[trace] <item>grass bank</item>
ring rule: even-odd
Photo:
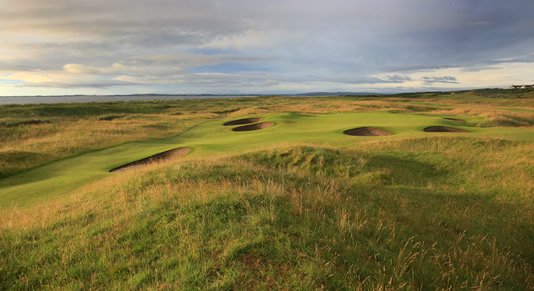
[[[11,106],[0,107],[0,289],[356,289],[369,290],[534,289],[534,109],[532,91],[481,90],[458,92],[440,92],[378,96],[345,96],[326,98],[269,97],[232,99]],[[165,160],[130,171],[109,173],[110,169],[177,147],[192,148],[187,156]],[[261,117],[273,127],[238,133],[224,122],[247,117]],[[347,136],[344,130],[371,126],[392,134],[388,136]],[[424,132],[426,126],[456,127],[468,132]]]
[[[343,149],[300,145],[248,153],[229,158],[203,159],[177,164],[173,162],[158,164],[135,173],[127,172],[112,176],[81,189],[67,201],[46,204],[31,210],[3,210],[0,222],[1,232],[0,281],[4,288],[213,288],[244,289],[265,288],[460,289],[464,288],[483,289],[499,288],[526,290],[534,287],[533,216],[532,189],[532,163],[527,159],[534,151],[529,143],[486,139],[434,137],[394,142],[387,141],[360,144]]]

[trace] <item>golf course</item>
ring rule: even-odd
[[[0,289],[76,289],[80,288],[145,289],[371,289],[375,290],[496,289],[534,289],[534,91],[528,88],[518,93],[498,89],[484,90],[369,96],[298,97],[268,96],[249,98],[14,105],[0,105],[0,131],[2,135],[0,185]]]
[[[271,122],[275,125],[271,128],[236,132],[224,125],[224,120],[210,121],[194,127],[179,135],[170,138],[128,143],[113,147],[60,160],[0,181],[3,194],[0,198],[0,206],[20,206],[57,197],[84,184],[109,175],[110,169],[175,148],[188,147],[192,150],[191,157],[228,156],[264,148],[275,147],[280,144],[301,143],[345,147],[358,142],[368,142],[373,139],[378,141],[425,137],[432,136],[424,129],[434,126],[465,131],[459,136],[507,138],[513,140],[523,140],[534,141],[534,134],[527,129],[508,128],[504,129],[476,128],[467,120],[449,120],[444,116],[433,116],[381,112],[377,113],[349,113],[316,115],[295,113],[272,114],[265,117],[261,123],[249,122],[253,124]],[[387,130],[392,135],[386,138],[366,136],[355,137],[342,133],[346,130],[364,126],[371,126]],[[453,132],[444,134],[449,135]]]

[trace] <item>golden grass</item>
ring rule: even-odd
[[[350,181],[339,177],[313,176],[308,171],[291,168],[274,170],[246,159],[232,159],[229,164],[226,159],[208,158],[204,159],[163,161],[135,171],[119,173],[80,189],[65,201],[52,203],[25,210],[0,210],[0,231],[7,230],[43,229],[89,216],[93,217],[92,224],[107,224],[106,231],[97,238],[87,234],[72,241],[72,249],[90,248],[92,239],[99,239],[102,254],[111,257],[116,233],[122,233],[133,226],[129,225],[146,210],[161,204],[201,205],[214,201],[219,197],[234,196],[245,202],[252,194],[268,198],[263,213],[255,213],[256,207],[244,203],[245,211],[251,219],[267,218],[273,225],[281,212],[288,208],[295,213],[294,219],[313,222],[319,232],[326,225],[334,224],[338,230],[335,237],[327,237],[310,253],[302,254],[304,262],[319,262],[317,275],[332,276],[343,266],[346,278],[346,286],[352,289],[372,290],[425,289],[421,277],[414,277],[415,270],[430,267],[435,280],[431,286],[441,286],[447,289],[472,289],[483,290],[500,286],[505,279],[500,272],[506,267],[506,274],[515,274],[526,281],[526,286],[534,287],[534,279],[527,263],[515,253],[499,246],[492,235],[473,234],[473,230],[461,230],[465,226],[459,225],[460,232],[454,235],[449,245],[415,236],[406,237],[402,233],[406,223],[411,223],[402,213],[402,209],[411,209],[413,202],[397,189],[365,186],[366,196],[354,195]],[[467,178],[466,184],[473,183],[478,187],[520,187],[525,194],[532,188],[532,181],[513,179],[526,169],[524,152],[534,150],[531,146],[519,143],[514,145],[506,144],[506,150],[490,139],[484,146],[488,152],[478,157],[464,151],[470,142],[460,138],[426,138],[413,141],[366,143],[347,149],[370,154],[391,151],[420,151],[423,147],[428,152],[438,152],[451,159],[465,162],[469,169],[480,168]],[[361,248],[362,265],[345,266],[333,256],[324,262],[323,257],[331,252],[324,244],[344,245],[350,248]],[[237,250],[248,247],[241,240],[233,240],[224,243],[213,259],[228,263],[235,259]],[[213,177],[221,166],[229,167],[230,171],[245,169],[257,173],[255,177],[248,179],[237,176],[222,177],[210,182],[201,176]],[[368,245],[399,249],[395,255],[384,259],[356,241],[364,232],[369,238]],[[251,274],[261,274],[268,263],[251,256],[242,262]],[[494,172],[497,163],[503,163],[507,177],[494,181],[484,181],[478,178],[485,175],[482,171]],[[369,209],[364,197],[378,197],[400,209],[400,213],[394,213],[386,206]],[[439,212],[428,218],[430,223],[436,227],[452,223],[443,216],[450,214]],[[428,186],[427,191],[445,190],[456,185],[433,184]],[[240,283],[256,289],[264,283],[249,278]],[[180,225],[175,225],[179,237],[186,238],[193,235]],[[271,266],[271,272],[287,272],[296,266]],[[69,246],[64,246],[61,256],[65,263],[69,262]],[[453,199],[439,207],[453,211],[456,203]],[[181,171],[199,171],[194,179],[177,173]],[[271,287],[291,278],[273,278]],[[287,207],[274,202],[277,198],[287,199]],[[459,224],[472,214],[465,213],[457,219]],[[328,287],[323,283],[313,282],[313,287]],[[362,269],[373,275],[360,276]],[[485,164],[486,156],[492,156],[493,160]],[[521,169],[512,172],[514,163]],[[197,252],[196,246],[192,245],[190,252]],[[210,224],[208,217],[201,224]],[[302,182],[295,182],[293,176]],[[288,149],[296,146],[288,144]]]
[[[181,251],[180,263],[185,258],[204,264],[207,274],[218,279],[201,286],[208,288],[288,288],[298,286],[308,289],[333,288],[329,277],[344,281],[344,288],[360,290],[439,289],[445,290],[506,288],[516,279],[523,288],[534,289],[531,250],[527,247],[534,215],[534,159],[534,144],[502,140],[446,137],[424,138],[358,143],[342,149],[303,143],[291,143],[247,151],[240,157],[230,157],[224,154],[200,159],[189,157],[157,162],[141,169],[116,174],[78,189],[64,200],[48,202],[28,209],[0,209],[0,234],[12,234],[9,244],[24,246],[28,240],[37,246],[49,232],[57,236],[69,230],[73,236],[57,243],[60,264],[54,265],[58,276],[64,276],[72,264],[76,252],[89,253],[109,262],[109,271],[118,261],[116,247],[133,248],[134,240],[117,245],[117,237],[138,228],[136,223],[150,221],[154,211],[170,204],[176,211],[171,230],[178,234],[171,245],[150,245],[158,251],[158,258],[148,258],[153,264],[151,272],[164,272],[167,265],[158,265],[159,259],[166,259]],[[98,121],[94,119],[62,120],[55,123],[26,126],[10,136],[1,137],[0,152],[25,151],[47,154],[40,161],[23,164],[21,169],[46,161],[127,141],[174,135],[203,120],[222,117],[218,114],[192,111],[177,115],[164,114],[129,115],[110,121]],[[343,173],[333,176],[299,167],[274,167],[247,158],[256,152],[291,149],[297,147],[333,150],[356,156],[352,161],[367,170],[353,176]],[[316,98],[287,100],[282,103],[276,97],[271,103],[249,107],[225,114],[225,118],[271,113],[280,110],[307,113],[330,113],[338,111],[415,110],[429,106],[404,103],[403,98],[352,101]],[[248,228],[227,224],[220,232],[242,231],[242,235],[222,240],[198,237],[203,234],[192,232],[182,220],[183,211],[212,203],[223,197],[235,197],[244,208],[243,220]],[[436,108],[423,113],[482,117],[480,124],[489,122],[528,127],[532,113],[501,110],[495,106],[524,104],[525,100],[492,102],[480,101],[479,106],[466,105],[466,100],[445,100],[429,97],[412,101],[457,104],[455,108]],[[417,173],[417,169],[396,169],[391,165],[373,166],[372,162],[385,157],[398,158],[400,162],[428,165],[446,178],[424,176],[422,181],[387,180],[405,171]],[[94,274],[91,280],[78,282],[84,288],[192,288],[185,281],[168,282],[159,277],[148,283],[117,282],[112,285],[101,285]],[[253,253],[281,238],[288,239],[276,247],[285,250],[279,257],[266,259]],[[202,212],[197,227],[209,230],[211,212]],[[132,280],[140,274],[138,266],[126,264]],[[0,273],[8,269],[10,261],[0,257]],[[289,213],[290,225],[278,222],[281,213]],[[202,262],[203,250],[216,244],[214,251]],[[132,262],[147,254],[125,252]],[[31,276],[25,274],[16,279],[21,282],[31,282]],[[262,207],[255,206],[252,197],[261,197]],[[223,273],[235,261],[239,268]],[[233,272],[237,279],[230,281],[226,276]],[[61,282],[47,286],[60,289]],[[28,267],[31,272],[40,265],[36,264]],[[503,233],[494,230],[498,223]],[[171,248],[181,242],[180,248]]]
[[[62,120],[55,123],[28,126],[14,134],[1,136],[0,151],[0,174],[13,173],[51,161],[96,149],[100,149],[130,141],[166,137],[176,135],[205,119],[207,114],[193,114],[185,116],[172,116],[153,114],[154,115],[128,116],[110,121],[97,121],[93,119],[67,120]],[[23,158],[14,162],[7,159],[16,153],[35,153],[39,155],[33,155],[25,159]]]
[[[0,138],[0,175],[7,175],[57,159],[88,151],[107,147],[130,141],[172,136],[177,134],[190,127],[203,121],[216,118],[221,118],[221,114],[205,111],[197,111],[190,109],[177,112],[171,111],[160,114],[127,114],[109,121],[99,121],[98,117],[50,119],[51,123],[24,126],[19,129],[8,129]],[[534,128],[534,112],[516,112],[496,108],[504,105],[525,106],[532,109],[531,99],[498,99],[498,101],[479,101],[475,107],[472,101],[467,99],[439,99],[434,96],[413,99],[396,97],[382,98],[342,98],[293,98],[275,97],[260,99],[256,102],[262,105],[252,104],[224,115],[226,119],[244,116],[267,114],[277,112],[319,113],[381,111],[393,110],[407,112],[418,112],[420,107],[427,114],[455,115],[476,117],[480,118],[479,126],[509,126]],[[31,158],[22,158],[14,162],[8,158],[16,153],[31,154]],[[213,108],[210,110],[223,110],[234,107],[230,101],[226,105]],[[453,107],[430,107],[419,103],[455,105]],[[0,122],[8,122],[9,118],[1,118]]]

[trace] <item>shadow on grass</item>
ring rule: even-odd
[[[415,160],[416,157],[408,158],[403,158],[386,155],[372,155],[367,157],[367,169],[370,171],[383,173],[381,176],[382,183],[386,185],[397,185],[420,186],[424,186],[430,182],[442,179],[448,175],[448,171],[441,169],[437,169],[436,166],[430,163]]]
[[[20,151],[8,151],[4,152],[0,152],[0,161],[7,165],[14,165],[6,168],[5,167],[0,169],[0,180],[7,177],[14,175],[24,170],[25,168],[21,166],[32,162],[37,160],[42,161],[48,160],[50,155],[41,153],[34,152]]]

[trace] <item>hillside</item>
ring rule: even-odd
[[[534,97],[521,95],[500,95],[499,89],[456,93],[315,98],[268,97],[232,99],[9,106],[0,107],[5,114],[0,118],[2,142],[0,149],[0,289],[134,289],[280,289],[513,289],[526,290],[534,288],[534,117]],[[111,169],[174,148],[191,148],[191,151],[126,171],[109,173]],[[245,125],[223,125],[247,117],[262,117],[251,124],[271,123],[269,127],[246,132],[232,130]],[[352,131],[372,136],[350,136],[343,132],[363,127],[381,130]],[[428,127],[453,128],[452,132],[428,132]]]

